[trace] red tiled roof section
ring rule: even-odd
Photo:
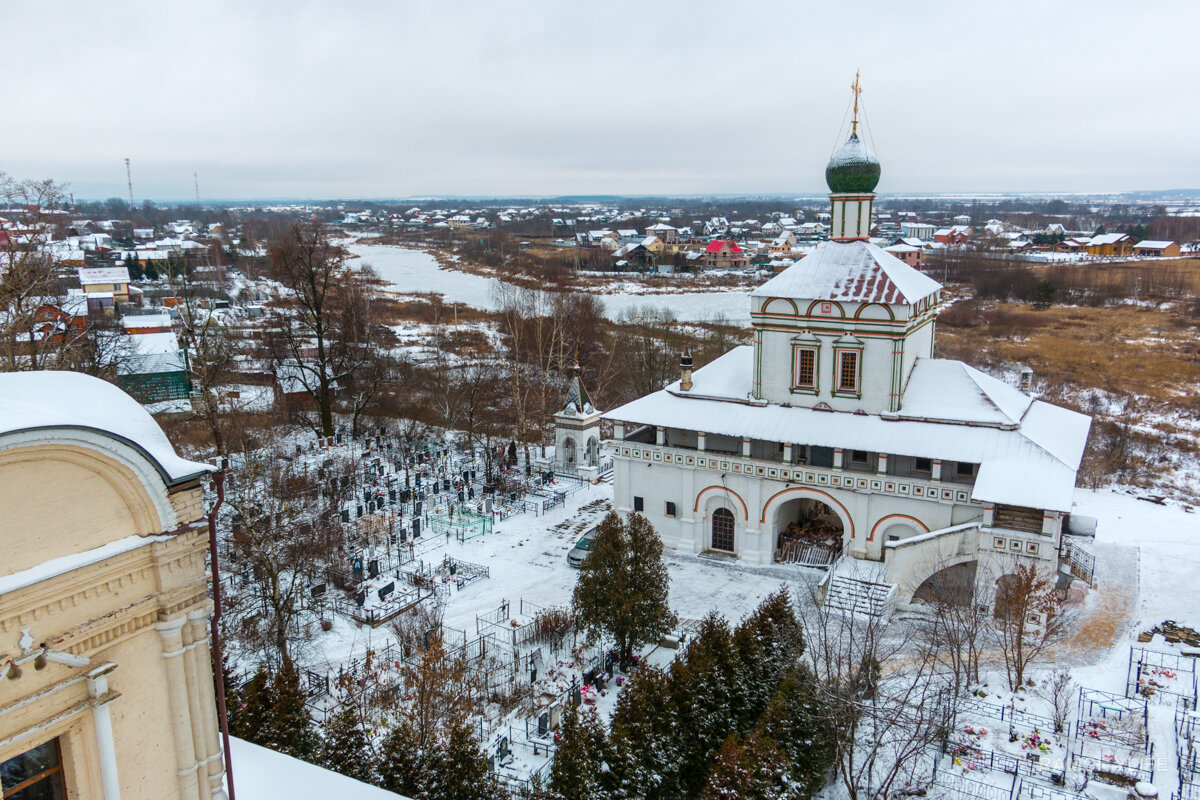
[[[852,298],[864,302],[897,303],[906,302],[902,292],[890,278],[882,266],[875,261],[869,267],[847,277],[836,285],[834,296],[848,299]]]
[[[708,245],[706,249],[706,253],[716,253],[721,251],[723,247],[727,244],[730,246],[730,251],[734,253],[738,253],[742,252],[742,249],[731,242],[728,242],[724,240],[715,240]]]

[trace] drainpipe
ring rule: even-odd
[[[223,653],[220,635],[220,624],[222,605],[218,558],[217,525],[217,514],[224,500],[224,473],[223,468],[213,473],[217,499],[208,515],[210,554],[214,611],[211,627],[213,669],[218,709],[218,718],[224,754],[225,772],[229,800],[236,800],[234,786],[231,752],[223,668]]]

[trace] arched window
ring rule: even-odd
[[[735,522],[733,513],[725,508],[718,508],[712,514],[712,549],[734,552],[734,534]]]

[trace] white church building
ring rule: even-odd
[[[879,162],[855,133],[828,163],[826,178],[832,193],[832,238],[750,294],[753,344],[737,347],[693,373],[690,354],[681,359],[681,380],[603,415],[614,425],[614,508],[646,515],[669,547],[685,552],[727,554],[752,564],[791,562],[833,568],[825,581],[825,595],[858,593],[874,604],[911,600],[932,576],[950,568],[973,577],[982,562],[1000,576],[1024,558],[1056,571],[1091,418],[1042,402],[963,363],[932,357],[942,286],[869,241],[873,193],[880,174]]]

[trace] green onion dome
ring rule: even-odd
[[[858,137],[856,133],[852,133],[848,140],[831,158],[826,167],[825,178],[832,193],[868,193],[873,192],[878,183],[881,172],[880,162],[867,146]]]

